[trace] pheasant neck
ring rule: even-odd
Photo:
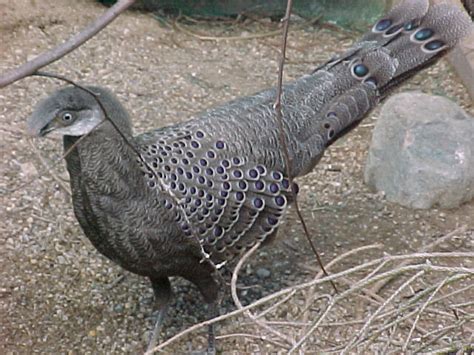
[[[134,150],[124,141],[123,137],[118,134],[110,134],[110,132],[103,132],[99,129],[82,138],[66,136],[64,138],[64,147],[65,151],[72,150],[66,158],[68,169],[71,175],[77,175],[82,177],[82,183],[86,184],[95,194],[114,195],[121,198],[130,198],[129,194],[139,194],[143,191],[145,186],[143,176],[138,166],[136,154]],[[132,137],[128,137],[130,143],[134,144]]]

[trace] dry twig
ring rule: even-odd
[[[447,282],[449,280],[449,276],[443,280],[429,296],[426,301],[421,307],[418,312],[404,344],[402,350],[404,352],[406,352],[408,348],[409,342],[412,336],[417,324],[419,321],[421,316],[426,308],[430,303],[434,297]]]
[[[0,89],[14,82],[33,74],[33,73],[47,65],[52,63],[77,48],[97,34],[118,16],[133,4],[136,0],[118,0],[114,5],[92,23],[87,26],[83,31],[74,35],[67,41],[49,51],[43,53],[34,59],[25,63],[19,67],[15,68],[0,76]]]
[[[289,154],[288,144],[284,129],[282,113],[283,78],[283,73],[286,55],[287,41],[290,19],[293,1],[291,0],[287,0],[287,6],[284,18],[281,20],[283,23],[283,32],[281,48],[281,55],[279,64],[278,77],[274,107],[276,115],[282,154],[283,156],[287,175],[293,199],[295,210],[304,232],[305,237],[309,244],[324,275],[328,276],[321,258],[312,240],[308,229],[300,209],[299,207],[295,184],[293,182],[293,177],[291,169],[291,161]],[[338,291],[333,281],[330,282],[336,294]]]
[[[238,262],[233,272],[231,282],[231,293],[234,303],[238,309],[243,309],[243,307],[238,296],[237,291],[237,286],[238,275],[242,266],[247,260],[260,246],[260,242],[257,242],[254,246],[245,253]],[[275,335],[281,339],[286,341],[287,343],[292,344],[293,340],[284,334],[276,330],[267,324],[263,321],[254,316],[250,310],[246,310],[245,313],[252,321],[260,327],[266,330]]]
[[[432,250],[437,246],[446,241],[450,239],[455,235],[459,234],[464,233],[467,227],[463,225],[463,227],[457,229],[453,231],[445,236],[440,238],[429,244],[423,247],[420,251],[421,252],[428,252]],[[375,293],[379,293],[381,289],[387,285],[391,280],[390,279],[388,280],[384,280],[379,283],[378,283],[372,287],[372,292]],[[408,263],[409,261],[408,260],[404,263]]]
[[[299,337],[298,342],[292,344],[294,352],[305,344],[317,330],[321,333],[326,328],[349,330],[347,334],[352,334],[358,329],[356,339],[344,344],[336,344],[329,350],[340,353],[345,347],[362,346],[366,349],[375,342],[385,349],[397,349],[401,351],[405,341],[399,339],[404,329],[417,329],[422,335],[423,342],[433,344],[443,337],[438,333],[420,327],[422,315],[435,314],[438,320],[443,319],[452,322],[452,315],[431,308],[440,302],[446,302],[453,297],[469,290],[473,285],[459,287],[444,296],[434,298],[442,287],[454,287],[463,280],[473,280],[474,269],[460,266],[450,266],[439,263],[444,260],[462,260],[466,258],[474,259],[474,252],[437,252],[429,253],[423,252],[404,255],[388,255],[351,267],[325,278],[321,272],[312,280],[274,293],[246,306],[242,306],[236,297],[239,309],[209,321],[198,324],[176,335],[158,346],[157,350],[162,349],[184,336],[206,325],[227,319],[268,304],[259,314],[249,313],[252,321],[245,326],[256,325],[266,331],[268,335],[257,333],[252,338],[272,344],[280,349],[287,348],[288,341],[281,342],[280,333],[291,334],[288,330],[294,328],[296,333],[302,327],[305,331]],[[313,323],[280,321],[274,320],[264,321],[260,315],[268,316],[273,311],[277,311],[284,303],[301,296],[301,292],[316,286],[326,284],[331,280],[338,281],[351,275],[359,275],[359,280],[343,292],[332,297],[326,294],[315,294],[316,298],[327,298],[325,310],[313,317]],[[368,287],[382,280],[392,279],[395,275],[405,279],[402,285],[393,290],[384,303],[373,308],[374,304],[369,301],[368,305],[373,311],[369,318],[345,321],[325,321],[333,312],[335,306],[351,312],[352,297]],[[401,292],[416,279],[439,277],[436,275],[445,275],[442,279],[409,299],[402,297]],[[339,262],[352,255],[359,255],[360,251],[380,247],[378,244],[350,251],[328,263],[328,267],[333,267]],[[232,287],[235,298],[237,295],[237,273],[253,251],[251,251],[242,260],[234,272]],[[468,318],[464,317],[449,327],[450,331],[458,331]],[[397,263],[389,270],[384,271],[379,266],[385,263]],[[398,306],[385,312],[383,310],[395,302],[402,303]],[[431,260],[431,263],[419,263],[420,259]],[[412,343],[406,351],[414,350]],[[390,331],[389,337],[383,336],[386,331]],[[364,274],[371,278],[359,274],[365,270]],[[257,325],[255,318],[262,323]],[[451,237],[459,233],[450,233]],[[309,308],[305,312],[314,312]],[[286,330],[277,330],[284,326]],[[407,339],[406,335],[401,339]],[[415,321],[410,322],[414,317]]]

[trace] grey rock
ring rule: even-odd
[[[454,208],[474,197],[474,119],[453,102],[445,98],[416,92],[398,94],[389,99],[382,108],[380,117],[374,130],[365,170],[365,182],[376,191],[384,191],[388,200],[407,207],[425,209],[438,205],[443,208]]]

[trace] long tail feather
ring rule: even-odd
[[[370,31],[366,34],[346,52],[334,58],[308,76],[297,81],[287,97],[290,103],[291,92],[305,92],[303,102],[309,109],[301,123],[297,123],[300,128],[297,135],[298,144],[293,152],[299,157],[298,164],[292,168],[301,175],[310,170],[319,159],[324,149],[356,126],[364,116],[395,88],[422,69],[432,64],[442,56],[472,30],[472,21],[462,9],[452,4],[442,4],[430,6],[428,0],[405,0],[390,11],[372,27]],[[317,111],[316,117],[309,115],[312,109]],[[295,124],[294,116],[290,123]]]

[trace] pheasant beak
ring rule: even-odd
[[[29,117],[27,124],[27,130],[29,135],[35,137],[43,137],[58,128],[57,123],[58,121],[56,117],[52,119],[48,118],[43,115],[40,116],[33,113],[33,115]]]
[[[34,135],[39,137],[43,137],[47,135],[49,133],[56,129],[55,124],[54,126],[54,121],[52,121],[45,126],[38,131],[40,132],[36,132]]]

